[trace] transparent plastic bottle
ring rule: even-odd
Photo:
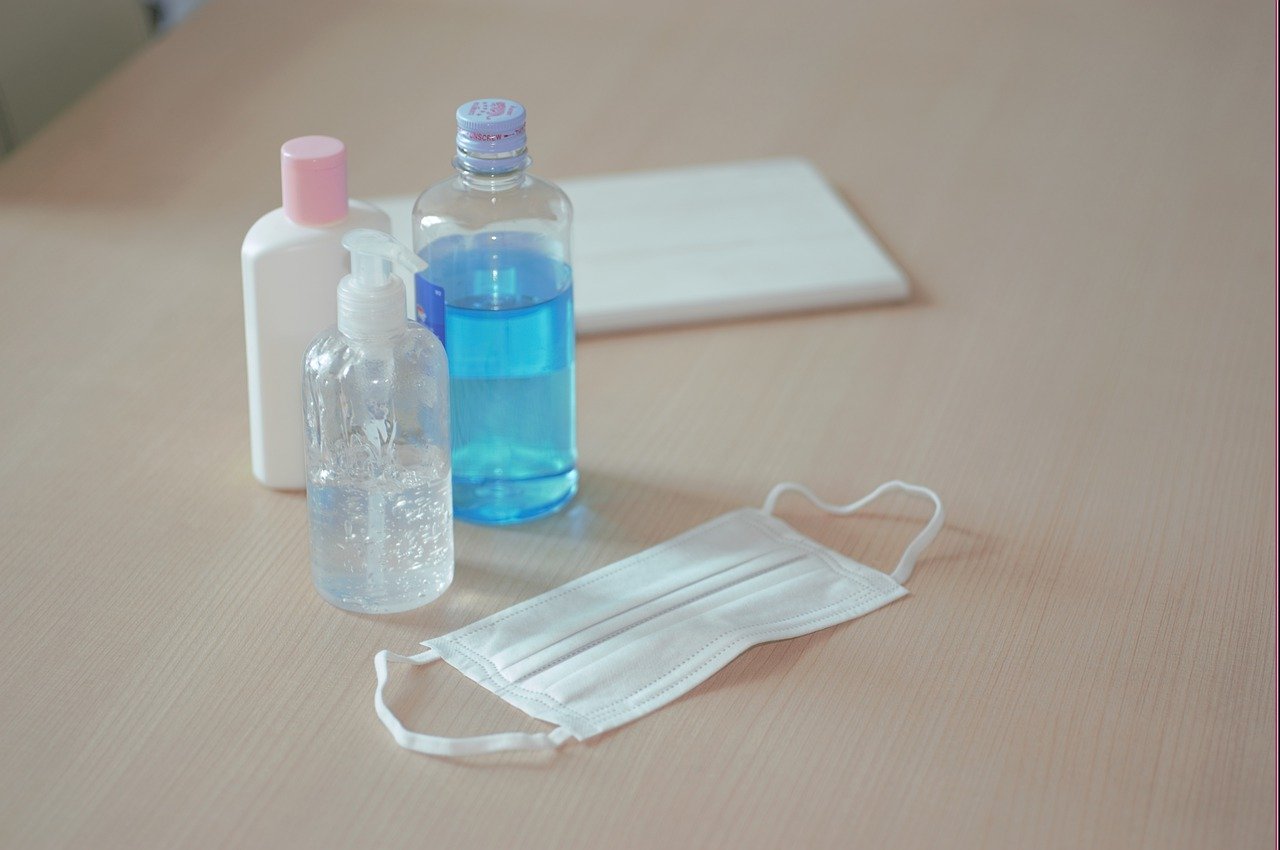
[[[425,276],[418,276],[415,294],[419,321],[435,329],[444,341],[449,359],[452,412],[454,510],[460,519],[487,524],[519,522],[552,513],[567,504],[577,492],[573,307],[570,249],[571,203],[559,187],[528,174],[524,108],[514,101],[495,99],[464,103],[457,111],[456,175],[422,192],[413,211],[414,250],[429,265]]]
[[[305,355],[303,369],[308,499],[313,580],[320,595],[339,608],[366,613],[389,613],[417,608],[437,598],[452,582],[454,561],[450,480],[448,372],[443,346],[429,330],[405,318],[404,284],[389,271],[392,261],[421,266],[412,252],[387,235],[373,230],[354,230],[342,239],[351,254],[352,273],[338,285],[338,324],[317,336]]]

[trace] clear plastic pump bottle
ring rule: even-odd
[[[343,246],[351,252],[351,273],[338,284],[338,323],[315,338],[303,361],[307,472],[313,582],[323,598],[342,609],[368,613],[389,613],[417,608],[437,598],[452,582],[454,561],[450,475],[448,370],[443,346],[429,330],[405,319],[405,284],[390,272],[393,262],[418,271],[423,263],[408,249],[383,232],[355,229],[343,236]]]
[[[459,519],[488,524],[519,522],[554,512],[569,502],[577,491],[573,303],[569,242],[572,209],[567,196],[556,186],[526,173],[525,109],[513,100],[489,99],[464,103],[457,111],[456,175],[422,192],[413,211],[414,250],[430,265],[426,276],[417,276],[416,297],[418,320],[438,331],[448,352],[451,377],[454,507]]]

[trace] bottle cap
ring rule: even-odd
[[[481,99],[464,103],[456,111],[457,133],[457,146],[461,163],[468,170],[487,172],[506,171],[527,166],[526,145],[525,108],[516,101],[504,99]]]
[[[281,165],[283,208],[286,216],[296,223],[309,226],[321,226],[335,223],[345,219],[348,213],[347,166],[345,146],[339,139],[326,136],[305,136],[288,140],[281,148]]]

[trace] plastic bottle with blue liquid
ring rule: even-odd
[[[567,196],[555,185],[528,174],[524,107],[512,100],[492,99],[467,102],[457,109],[456,175],[427,189],[418,198],[413,211],[414,250],[429,266],[415,281],[417,317],[443,340],[449,358],[454,512],[459,519],[486,524],[516,523],[558,511],[577,491],[573,300],[569,242],[572,208]]]

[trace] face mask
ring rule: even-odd
[[[841,507],[825,503],[803,486],[786,482],[772,489],[761,510],[746,508],[722,516],[670,540],[444,636],[422,642],[429,650],[409,657],[382,651],[375,656],[377,715],[400,746],[418,752],[446,756],[554,748],[569,739],[586,740],[652,712],[685,694],[753,645],[803,635],[859,617],[901,597],[918,556],[940,530],[945,514],[936,493],[894,480],[859,501]],[[558,728],[549,732],[498,734],[456,739],[418,733],[405,729],[383,700],[389,660],[421,665],[441,659],[513,706]],[[797,491],[829,514],[850,515],[887,492],[901,492],[932,500],[935,514],[907,548],[893,572],[886,575],[824,547],[771,515],[778,498],[787,491]]]

